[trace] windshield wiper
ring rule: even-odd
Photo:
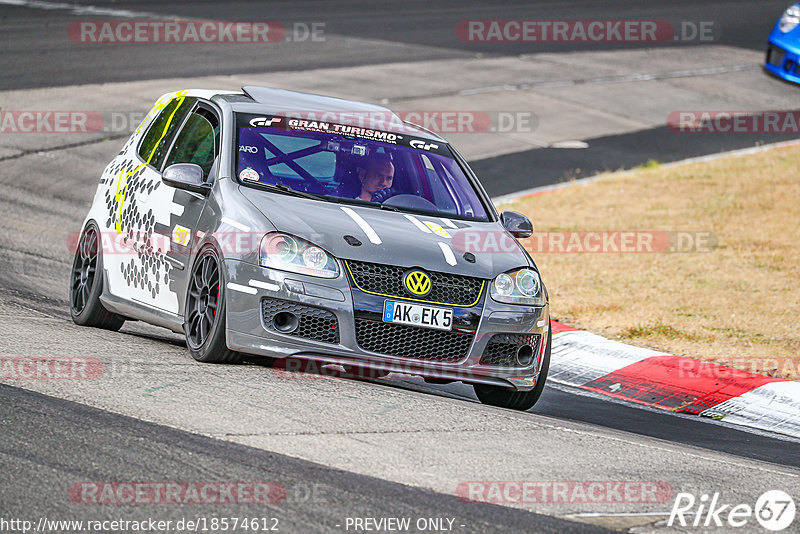
[[[336,196],[334,201],[343,204],[348,204],[352,205],[368,207],[373,209],[377,207],[384,210],[396,212],[402,211],[396,207],[376,202],[366,201],[356,198],[356,199],[337,197]]]
[[[278,184],[263,183],[259,183],[260,186],[280,192],[303,198],[317,200],[328,200],[325,196],[307,192],[296,190],[284,184],[276,183]]]
[[[391,206],[385,206],[385,209],[383,205],[377,202],[365,201],[359,198],[337,197],[330,197],[332,201],[341,204],[345,204],[373,208],[373,209],[377,207],[388,210],[395,211],[400,211],[395,208]]]

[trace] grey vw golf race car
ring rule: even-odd
[[[237,362],[243,354],[369,370],[379,376],[394,372],[420,375],[431,381],[463,381],[471,384],[482,403],[518,409],[530,409],[542,393],[549,365],[551,341],[547,293],[534,262],[514,237],[529,237],[533,227],[527,218],[511,211],[499,214],[463,158],[442,137],[405,122],[384,107],[326,97],[258,87],[244,87],[241,92],[190,90],[163,95],[104,172],[80,235],[70,280],[71,315],[77,324],[118,330],[125,320],[140,320],[183,333],[192,356],[200,362]]]

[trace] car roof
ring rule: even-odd
[[[301,92],[255,86],[244,86],[241,93],[220,92],[215,97],[230,104],[234,111],[250,113],[262,113],[272,115],[279,115],[289,113],[306,113],[321,115],[331,113],[354,114],[360,117],[370,117],[370,114],[378,114],[384,127],[380,128],[386,131],[409,134],[446,143],[440,136],[420,126],[403,121],[399,116],[389,109],[379,105]]]

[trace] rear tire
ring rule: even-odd
[[[125,322],[125,318],[105,309],[100,301],[103,290],[103,267],[101,243],[99,230],[94,222],[90,222],[82,232],[76,248],[70,279],[70,314],[73,321],[79,325],[106,329],[116,331],[120,329]]]
[[[481,403],[494,406],[517,410],[526,411],[535,405],[539,399],[543,391],[548,373],[550,362],[552,331],[553,330],[549,329],[547,343],[541,369],[535,385],[533,389],[526,391],[518,391],[513,389],[487,385],[483,384],[473,384],[474,391]]]
[[[219,256],[211,246],[201,250],[196,259],[188,285],[184,329],[187,345],[193,358],[202,363],[238,363],[242,356],[237,352],[228,349],[226,342],[225,302],[226,298]]]

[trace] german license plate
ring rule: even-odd
[[[421,305],[397,301],[387,300],[384,302],[383,321],[385,322],[416,326],[444,330],[452,330],[453,309]]]

